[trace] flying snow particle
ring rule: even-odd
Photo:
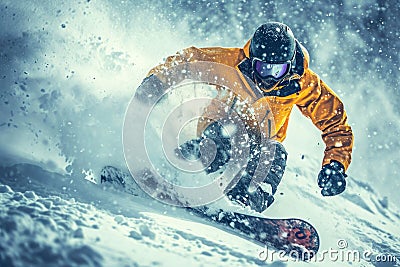
[[[338,141],[336,142],[335,143],[335,147],[342,147],[343,146],[342,142]]]

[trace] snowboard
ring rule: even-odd
[[[297,260],[307,261],[314,257],[318,251],[319,247],[319,236],[315,228],[311,224],[304,220],[296,218],[288,218],[280,219],[263,217],[262,214],[258,216],[229,211],[225,211],[221,209],[216,211],[214,210],[210,211],[206,205],[199,207],[190,207],[184,208],[189,212],[204,219],[214,225],[218,228],[246,239],[263,247],[271,248]],[[141,191],[139,187],[134,181],[131,175],[117,168],[110,166],[105,166],[101,172],[101,184],[108,183],[130,194],[138,196],[147,197],[145,193]],[[151,180],[152,186],[154,186],[154,180]]]

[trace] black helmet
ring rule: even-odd
[[[254,78],[258,85],[264,89],[268,89],[272,87],[282,80],[290,71],[291,65],[295,57],[296,42],[293,34],[290,28],[285,24],[277,22],[271,22],[261,25],[255,32],[250,43],[250,58],[252,61],[252,65]],[[273,75],[271,71],[277,71]],[[276,70],[271,70],[273,66]],[[283,64],[280,67],[279,64]]]
[[[250,57],[255,57],[269,63],[281,63],[292,60],[294,56],[295,50],[295,39],[293,34],[290,28],[286,25],[282,23],[276,22],[270,22],[260,26],[255,32],[251,40],[250,47]]]

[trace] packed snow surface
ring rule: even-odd
[[[0,266],[303,266],[396,266],[400,257],[399,203],[400,119],[398,104],[400,97],[398,43],[398,3],[394,1],[232,1],[159,1],[38,1],[16,1],[2,0],[0,7]],[[136,89],[149,70],[167,56],[189,46],[207,47],[212,46],[242,47],[265,19],[285,22],[310,52],[310,66],[343,100],[355,137],[353,161],[348,171],[348,186],[344,194],[329,198],[321,197],[316,181],[324,148],[319,131],[295,109],[290,119],[288,136],[284,144],[289,153],[288,167],[277,193],[275,203],[262,215],[275,218],[297,217],[308,221],[316,227],[321,239],[320,255],[309,263],[295,263],[287,258],[278,258],[271,248],[266,249],[227,232],[214,225],[183,210],[162,204],[135,189],[129,193],[99,182],[100,170],[108,164],[127,172],[121,138],[125,111]],[[359,255],[361,259],[347,260],[348,253]]]

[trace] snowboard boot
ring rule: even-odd
[[[119,169],[112,166],[106,166],[101,170],[100,177],[100,182],[101,184],[108,183],[113,185],[117,187],[125,188],[127,176],[128,175],[124,173]]]
[[[104,188],[112,188],[118,191],[125,192],[136,196],[140,195],[141,196],[147,197],[145,192],[140,188],[132,177],[129,172],[124,171],[118,168],[111,166],[106,166],[101,169],[100,175],[100,182]]]

